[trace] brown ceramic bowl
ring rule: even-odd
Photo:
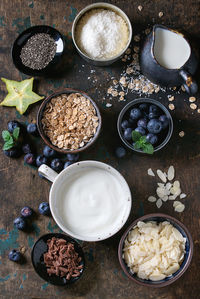
[[[68,88],[65,89],[57,91],[47,97],[42,103],[38,111],[37,118],[37,124],[39,133],[43,140],[48,146],[56,151],[64,154],[71,153],[78,153],[83,151],[91,146],[97,139],[100,133],[102,121],[101,116],[99,109],[96,104],[86,93],[81,91]],[[97,115],[99,119],[99,124],[96,132],[92,139],[82,147],[78,149],[74,150],[66,149],[61,149],[56,146],[53,145],[50,140],[45,134],[42,125],[41,121],[43,116],[43,113],[47,103],[54,97],[60,96],[62,94],[70,94],[72,93],[79,93],[85,97],[90,100],[96,111]]]
[[[169,285],[176,281],[176,280],[182,276],[189,266],[191,262],[193,253],[193,243],[192,238],[189,232],[185,226],[179,221],[173,217],[165,214],[157,213],[149,214],[141,217],[135,220],[127,229],[124,233],[120,241],[118,249],[118,256],[120,264],[123,270],[127,277],[138,284],[155,288],[162,287]],[[143,222],[152,221],[161,222],[166,221],[170,222],[183,236],[185,239],[186,237],[185,254],[184,259],[178,271],[177,271],[170,276],[162,280],[158,281],[153,281],[139,278],[137,275],[130,272],[130,269],[125,262],[122,256],[123,254],[124,242],[130,230],[136,225],[138,221],[145,221]]]

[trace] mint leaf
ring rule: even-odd
[[[153,144],[148,143],[144,143],[146,144],[143,144],[142,148],[144,153],[151,154],[153,154],[154,150],[153,146],[151,145]]]
[[[141,134],[140,133],[136,131],[132,131],[132,140],[135,142],[139,141],[140,137],[141,139]]]
[[[141,145],[140,141],[136,141],[134,145],[134,148],[137,149],[137,150],[142,148],[142,143]]]
[[[13,147],[13,143],[11,144],[7,142],[6,142],[3,147],[3,150],[8,150],[12,148]]]
[[[15,140],[17,140],[19,136],[20,130],[19,126],[18,128],[17,126],[13,131],[13,136]]]
[[[141,136],[139,141],[143,144],[146,143],[146,136]]]
[[[10,131],[4,130],[2,132],[2,137],[5,142],[9,140],[11,136],[12,135],[8,132]]]

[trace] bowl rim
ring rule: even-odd
[[[193,254],[193,242],[192,237],[189,231],[184,224],[174,217],[163,213],[150,213],[152,214],[147,214],[134,220],[125,231],[122,236],[119,243],[118,250],[118,258],[122,269],[128,278],[140,285],[155,288],[164,287],[173,283],[174,282],[183,275],[189,266],[191,262]],[[128,272],[122,257],[122,252],[125,239],[127,236],[130,230],[136,225],[138,221],[146,221],[150,218],[152,218],[153,217],[164,218],[171,220],[172,223],[176,223],[185,233],[186,234],[189,241],[189,252],[187,260],[184,266],[178,274],[167,281],[155,284],[148,284],[145,282],[139,281]]]
[[[34,244],[31,250],[31,261],[34,269],[37,274],[44,280],[53,285],[64,286],[70,285],[78,281],[82,276],[85,270],[86,263],[85,260],[85,255],[82,247],[80,243],[72,237],[68,235],[61,232],[57,232],[59,233],[50,233],[44,234],[37,239]],[[74,242],[79,248],[81,252],[81,254],[83,265],[83,270],[78,278],[78,279],[75,280],[67,283],[65,284],[57,284],[45,279],[41,276],[39,270],[38,272],[36,266],[35,268],[35,264],[33,261],[33,256],[35,248],[38,242],[45,237],[46,237],[49,236],[49,238],[55,237],[58,238],[62,238],[66,240],[68,241],[66,242]]]
[[[63,89],[59,89],[55,91],[45,98],[42,102],[38,110],[37,115],[37,125],[39,133],[46,145],[58,152],[65,154],[72,153],[79,153],[90,147],[96,141],[99,136],[101,130],[102,124],[102,119],[100,111],[96,103],[92,99],[86,92],[71,88],[65,88]],[[75,150],[70,150],[60,149],[52,144],[48,137],[44,134],[41,122],[43,111],[47,103],[54,97],[56,97],[62,94],[69,94],[72,93],[79,93],[88,99],[89,99],[96,111],[99,120],[99,124],[96,132],[92,139],[85,145],[81,148],[79,148]]]
[[[123,107],[119,114],[117,122],[117,128],[120,138],[125,145],[130,149],[138,153],[146,155],[145,154],[145,153],[139,150],[133,148],[130,143],[125,140],[122,134],[121,123],[125,113],[128,112],[126,111],[132,107],[132,106],[143,103],[147,103],[154,104],[160,108],[168,118],[170,123],[169,126],[168,132],[166,137],[161,144],[154,148],[154,152],[158,151],[164,147],[169,141],[171,138],[173,131],[174,127],[173,125],[173,121],[172,117],[170,113],[167,109],[162,103],[157,100],[150,98],[137,98],[131,101]]]
[[[131,211],[132,205],[132,196],[130,188],[127,182],[122,174],[116,169],[110,165],[106,163],[94,160],[86,160],[78,162],[77,162],[69,166],[65,169],[60,172],[53,183],[50,190],[49,197],[49,203],[52,216],[54,220],[57,224],[62,230],[65,233],[73,238],[83,241],[92,242],[98,242],[107,239],[111,237],[120,231],[127,221]],[[127,208],[125,214],[123,218],[123,222],[122,220],[118,226],[117,224],[115,228],[112,232],[108,232],[102,237],[96,236],[98,237],[82,237],[76,233],[72,233],[69,229],[62,225],[57,217],[54,212],[55,208],[53,208],[53,201],[55,201],[55,199],[52,194],[54,191],[53,189],[56,182],[64,177],[66,172],[70,171],[73,168],[77,168],[77,172],[79,167],[85,167],[83,166],[88,167],[100,167],[100,168],[110,172],[113,175],[115,175],[119,177],[123,186],[124,190],[126,189],[127,196],[126,201]]]
[[[123,55],[123,54],[128,48],[131,42],[132,38],[132,26],[130,21],[127,15],[122,9],[115,5],[109,3],[103,2],[96,2],[85,7],[78,13],[73,22],[72,27],[72,39],[75,46],[78,51],[79,52],[80,52],[82,56],[89,60],[96,62],[105,62],[114,61],[116,60]],[[109,9],[117,13],[121,16],[128,26],[129,34],[128,40],[126,45],[122,51],[116,55],[109,58],[103,59],[95,59],[89,56],[85,53],[81,51],[81,50],[76,42],[75,34],[76,28],[76,26],[83,15],[93,9],[97,9],[99,8],[104,8],[109,10]]]
[[[49,30],[54,32],[58,35],[59,35],[63,43],[63,49],[60,55],[61,55],[64,53],[65,43],[63,35],[55,28],[51,26],[47,25],[33,25],[35,26],[31,26],[26,29],[19,34],[14,41],[11,48],[11,56],[14,66],[21,72],[30,76],[38,76],[42,75],[46,72],[52,67],[52,63],[54,60],[56,56],[56,53],[53,58],[46,67],[40,70],[32,69],[26,66],[21,63],[23,70],[16,61],[14,53],[15,52],[15,48],[19,39],[26,34],[38,29],[43,28],[47,30],[49,29]],[[41,32],[40,31],[36,32],[32,35],[36,34]]]

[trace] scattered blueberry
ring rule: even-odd
[[[50,158],[51,156],[51,158],[55,156],[56,155],[56,151],[49,147],[50,146],[45,146],[43,150],[43,155],[48,158]]]
[[[130,118],[134,120],[135,120],[139,119],[142,115],[141,111],[139,111],[141,110],[137,108],[133,108],[130,112]]]
[[[51,168],[57,172],[60,172],[63,168],[63,164],[61,160],[57,158],[56,158],[52,160],[51,163]]]
[[[151,143],[153,145],[157,143],[158,141],[158,136],[154,134],[150,133],[148,133],[146,137],[147,142]]]
[[[11,261],[18,262],[21,260],[22,256],[20,252],[14,249],[10,251],[8,256]]]
[[[31,153],[27,153],[24,157],[24,162],[30,165],[33,165],[35,162],[35,158],[34,154]]]
[[[35,123],[31,123],[27,125],[27,132],[32,135],[37,136],[38,135],[38,131],[37,126]]]
[[[124,128],[124,130],[129,127],[129,123],[128,120],[123,120],[125,121],[122,121],[121,126],[123,130]]]
[[[155,114],[159,114],[159,110],[158,106],[154,105],[150,105],[149,108],[149,113],[154,112]]]
[[[148,122],[147,127],[148,131],[151,133],[156,134],[160,133],[162,129],[162,125],[161,121],[160,121],[156,119],[152,119]]]
[[[124,138],[127,140],[131,140],[132,138],[132,131],[134,131],[130,128],[126,128],[124,132]]]
[[[24,218],[20,217],[16,218],[14,221],[14,225],[17,229],[22,230],[24,230],[26,227],[26,222]]]
[[[68,155],[67,153],[67,158],[70,162],[71,161],[77,162],[79,158],[79,154],[77,153],[78,154],[73,154],[69,153]]]
[[[9,132],[12,133],[13,133],[14,129],[18,127],[20,127],[20,123],[19,122],[14,120],[15,121],[9,121],[7,125],[8,129]]]
[[[44,202],[40,204],[38,210],[40,214],[45,215],[50,215],[50,210],[49,203],[48,202]]]
[[[76,162],[71,161],[67,161],[66,163],[65,161],[64,168],[64,169],[71,165],[75,163]]]
[[[23,208],[22,207],[21,214],[24,218],[28,218],[32,216],[33,214],[33,210],[29,207],[27,206]]]
[[[22,147],[22,149],[23,153],[28,154],[26,153],[31,153],[32,151],[30,144],[24,144]]]
[[[17,158],[21,155],[21,151],[18,147],[14,147],[8,150],[5,150],[3,151],[5,155],[11,158]]]
[[[126,150],[122,147],[118,147],[115,152],[115,153],[118,158],[121,158],[125,156],[126,154]]]
[[[145,130],[147,127],[147,120],[144,118],[140,119],[139,119],[137,123],[137,126],[140,127],[144,128]]]
[[[134,131],[139,132],[143,137],[146,133],[146,132],[144,128],[142,127],[138,127],[134,129],[136,130]]]
[[[36,162],[37,167],[39,167],[43,164],[47,164],[47,158],[45,156],[41,155],[39,155],[38,157],[37,155]]]
[[[148,111],[148,104],[144,103],[139,105],[139,109],[146,112]]]
[[[159,118],[160,122],[161,121],[163,129],[166,129],[168,127],[169,123],[169,121],[166,115],[161,115]]]

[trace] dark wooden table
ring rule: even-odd
[[[0,76],[19,81],[25,78],[13,65],[10,54],[12,43],[20,32],[33,25],[44,24],[54,26],[65,36],[67,49],[63,66],[63,76],[55,79],[39,79],[35,81],[35,90],[42,94],[47,95],[58,88],[71,87],[86,91],[98,104],[101,110],[103,119],[103,130],[95,146],[81,155],[81,160],[92,159],[108,163],[121,172],[131,188],[133,200],[132,210],[128,221],[122,230],[116,235],[108,240],[97,243],[82,242],[86,258],[87,266],[84,276],[78,283],[72,286],[63,288],[50,285],[38,277],[32,268],[30,255],[33,244],[41,235],[50,232],[58,232],[59,230],[52,218],[40,216],[34,219],[33,230],[29,234],[18,231],[13,228],[13,219],[18,216],[22,207],[29,204],[36,212],[40,202],[47,201],[51,184],[39,177],[35,168],[25,166],[22,158],[12,160],[4,156],[0,150],[0,188],[1,192],[0,201],[1,210],[0,225],[0,298],[8,299],[15,298],[46,298],[51,299],[56,297],[65,299],[98,298],[132,298],[136,299],[155,298],[166,299],[199,298],[200,288],[199,280],[200,254],[199,232],[200,228],[199,182],[200,134],[199,128],[200,114],[190,109],[187,94],[183,93],[175,94],[175,110],[171,112],[174,122],[174,130],[172,139],[166,148],[152,156],[139,156],[129,151],[124,159],[119,160],[114,155],[114,150],[120,142],[116,128],[116,121],[119,112],[128,101],[139,96],[134,94],[128,95],[126,102],[118,102],[117,97],[109,101],[104,99],[112,77],[118,78],[125,65],[121,62],[117,63],[110,67],[101,68],[89,65],[80,58],[72,46],[71,35],[72,22],[77,12],[93,1],[37,0],[1,0],[0,5]],[[174,284],[161,289],[151,289],[140,286],[129,281],[123,273],[118,262],[117,250],[120,237],[127,226],[135,219],[141,215],[158,211],[174,216],[185,224],[191,232],[194,242],[194,254],[192,262],[187,272]],[[138,33],[142,29],[146,28],[148,24],[160,23],[184,30],[199,44],[200,28],[199,24],[200,16],[200,1],[167,0],[147,1],[118,1],[109,1],[117,5],[125,11],[132,21],[134,33]],[[158,210],[155,205],[147,201],[147,197],[155,192],[156,180],[151,178],[147,175],[147,168],[168,170],[169,165],[174,165],[176,172],[176,178],[180,180],[183,191],[188,195],[184,201],[186,208],[184,212],[180,214],[174,212],[171,202],[167,202]],[[24,122],[35,121],[39,103],[31,107],[25,116],[20,116],[14,108],[0,107],[0,126],[1,130],[5,129],[8,121],[14,119]],[[8,260],[8,251],[14,248],[23,248],[25,252],[26,263],[19,265]],[[168,106],[167,93],[159,92],[154,98],[159,99],[164,105]],[[6,92],[4,84],[0,82],[0,101],[4,98]],[[38,148],[42,151],[42,142],[37,138]],[[106,109],[106,102],[112,102],[112,107]],[[179,134],[183,129],[185,136],[180,139]],[[137,6],[142,4],[143,10],[139,12]],[[199,94],[197,94],[197,104],[200,109]],[[157,17],[161,10],[164,14],[162,18]],[[90,80],[85,79],[90,76]]]

